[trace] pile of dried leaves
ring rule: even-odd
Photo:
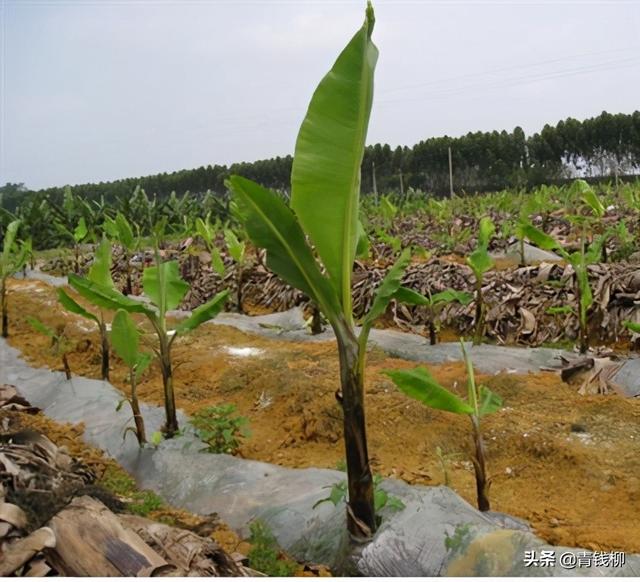
[[[484,296],[488,307],[486,336],[500,343],[517,343],[534,346],[552,342],[573,341],[578,333],[574,274],[571,266],[543,263],[539,265],[489,272],[485,277]],[[223,255],[227,273],[222,277],[212,270],[209,253],[200,250],[189,240],[161,251],[165,258],[179,260],[182,277],[192,285],[181,306],[185,309],[194,309],[225,288],[231,291],[230,297],[235,298],[240,283],[244,307],[250,311],[275,312],[287,310],[295,306],[307,306],[308,300],[304,294],[288,285],[264,266],[264,255],[251,253],[249,264],[240,271],[230,257]],[[640,268],[633,264],[622,262],[593,265],[588,268],[595,301],[589,315],[592,339],[597,342],[613,343],[631,336],[622,323],[627,320],[640,322],[640,313],[635,306],[640,300]],[[403,279],[403,285],[426,294],[451,289],[474,292],[473,272],[465,265],[437,258],[410,266]],[[377,288],[391,264],[388,260],[356,262],[353,289],[355,315],[359,317],[369,311]],[[474,307],[454,304],[443,309],[436,316],[436,326],[449,329],[460,335],[471,335],[474,324]],[[424,307],[411,307],[392,303],[389,310],[389,322],[402,329],[422,333],[431,316]],[[116,284],[124,285],[125,267],[121,250],[115,246],[113,273]],[[133,268],[133,293],[140,292],[141,268]],[[558,237],[569,227],[558,217],[553,232]],[[135,258],[139,266],[152,259],[148,252]],[[550,308],[566,308],[567,314],[554,313]],[[236,309],[233,298],[226,308]]]
[[[48,576],[56,574],[66,576],[247,576],[260,574],[245,567],[224,551],[213,540],[182,529],[162,524],[137,516],[115,513],[123,506],[106,491],[93,486],[95,475],[83,463],[69,455],[64,447],[58,447],[45,436],[30,430],[7,432],[10,417],[2,416],[3,429],[0,438],[0,576]],[[36,409],[18,395],[14,387],[0,385],[0,411],[36,413]]]

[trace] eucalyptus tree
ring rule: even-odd
[[[7,338],[9,334],[9,322],[7,292],[7,281],[9,277],[19,271],[25,263],[30,249],[30,243],[18,245],[16,239],[21,222],[18,220],[13,220],[7,227],[4,235],[2,253],[0,256],[0,303],[2,323],[2,337]]]
[[[371,39],[374,23],[374,11],[369,3],[363,26],[353,37],[315,91],[297,138],[291,176],[291,207],[287,205],[278,194],[236,174],[228,180],[228,186],[235,194],[241,219],[252,244],[267,251],[267,266],[291,285],[301,290],[316,303],[334,330],[338,346],[341,390],[337,395],[343,409],[348,481],[347,523],[350,534],[357,539],[367,539],[376,529],[373,480],[369,462],[365,425],[364,378],[367,341],[374,320],[383,313],[400,284],[402,274],[411,259],[407,249],[390,270],[379,287],[370,311],[362,320],[360,334],[356,335],[351,292],[353,268],[359,241],[363,230],[359,222],[360,174],[373,94],[373,80],[378,51]]]

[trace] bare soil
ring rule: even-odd
[[[582,396],[553,373],[481,376],[480,380],[501,396],[506,406],[499,412],[482,420],[488,451],[488,467],[493,480],[490,495],[493,509],[529,520],[538,535],[551,543],[605,551],[618,550],[640,553],[640,402],[615,395]],[[343,462],[342,413],[334,395],[338,387],[338,359],[334,343],[293,343],[254,336],[229,327],[207,325],[174,343],[175,377],[177,403],[187,414],[209,405],[233,402],[250,421],[251,436],[239,451],[242,456],[290,467],[337,467]],[[473,469],[469,459],[471,447],[468,418],[428,409],[399,393],[382,371],[393,368],[412,367],[415,363],[389,357],[375,348],[369,353],[366,382],[369,448],[375,473],[418,484],[435,485],[447,483],[470,503],[475,504]],[[15,282],[10,287],[11,344],[20,350],[31,364],[61,370],[60,360],[50,352],[49,339],[34,332],[25,319],[34,315],[52,328],[64,322],[75,350],[68,356],[74,374],[97,378],[100,366],[98,334],[86,321],[61,311],[52,288],[40,282]],[[429,367],[442,384],[464,394],[466,377],[462,363]],[[152,366],[138,388],[144,401],[162,404],[161,378],[157,366]],[[126,369],[118,359],[112,356],[112,383],[124,389]],[[439,446],[444,458],[435,453]]]

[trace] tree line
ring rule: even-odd
[[[399,146],[394,149],[389,144],[377,144],[366,147],[362,168],[362,191],[366,193],[402,191],[410,187],[440,195],[449,191],[449,148],[451,152],[454,190],[468,192],[491,191],[509,188],[531,188],[544,183],[551,183],[578,176],[592,177],[634,175],[640,166],[640,110],[629,114],[611,114],[604,112],[598,116],[581,121],[571,118],[559,122],[554,126],[546,124],[540,132],[527,136],[521,127],[516,127],[512,131],[472,132],[460,137],[435,137],[420,142],[411,147]],[[168,198],[172,192],[202,194],[208,191],[219,196],[226,195],[225,180],[232,174],[238,174],[285,193],[289,188],[292,156],[285,156],[263,160],[225,165],[208,165],[194,169],[74,186],[73,191],[86,199],[110,204],[130,197],[137,186],[161,200]],[[63,204],[65,187],[54,187],[32,192],[18,184],[8,184],[0,189],[1,206],[12,213],[27,199],[48,200],[57,205]]]

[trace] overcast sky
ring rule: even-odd
[[[31,188],[115,179],[220,163],[253,160],[292,153],[297,131],[315,86],[363,20],[365,2],[301,1],[108,1],[0,0],[2,15],[2,71],[0,133],[0,182],[24,182]],[[377,20],[373,38],[381,51],[368,141],[408,146],[428,137],[523,126],[527,134],[569,116],[581,119],[606,111],[629,113],[640,107],[640,1],[567,2],[446,2],[379,0],[374,3]]]

